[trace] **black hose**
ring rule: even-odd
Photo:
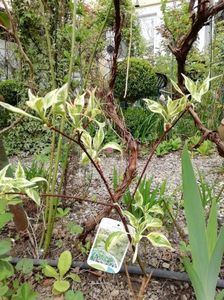
[[[190,280],[186,272],[178,272],[161,269],[149,268],[150,267],[146,268],[146,273],[151,274],[153,278],[154,277],[165,279],[181,281],[186,282],[190,282]],[[38,266],[39,266],[44,263],[46,263],[56,268],[58,260],[46,259],[43,260],[39,259],[31,259],[33,263],[33,265]],[[143,274],[140,268],[136,266],[130,265],[128,267],[128,272],[131,274],[139,275],[143,275]],[[72,263],[72,267],[78,267],[81,269],[85,269],[87,270],[92,268],[87,264],[88,263],[78,261]],[[220,279],[218,279],[217,284],[217,288],[224,288],[224,280]],[[23,258],[14,257],[10,260],[12,264],[16,264]],[[124,273],[125,271],[124,267],[122,267],[120,271],[120,273]]]

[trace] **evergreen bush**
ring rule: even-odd
[[[154,96],[158,94],[157,77],[155,73],[153,68],[149,62],[143,59],[131,57],[130,60],[130,66],[128,80],[128,86],[127,95],[125,99],[124,98],[125,85],[126,77],[127,63],[127,59],[118,64],[117,76],[116,78],[114,90],[115,97],[121,100],[125,100],[132,103],[143,98],[146,98]]]

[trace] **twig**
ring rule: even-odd
[[[165,206],[165,208],[167,211],[169,215],[172,220],[172,221],[178,232],[182,240],[187,244],[188,242],[186,239],[185,235],[182,229],[178,224],[172,214],[168,206],[166,201],[165,200],[164,198],[163,201],[163,202]]]
[[[20,123],[24,117],[25,116],[22,116],[20,117],[7,127],[3,128],[0,132],[0,135],[5,133],[11,129],[15,127],[16,127],[16,125]]]
[[[131,280],[130,275],[128,271],[128,267],[126,261],[124,264],[124,267],[127,279],[129,291],[130,291],[130,297],[134,297],[134,298],[136,297],[133,287]]]
[[[143,300],[145,291],[146,290],[151,279],[152,273],[151,274],[144,277],[142,282],[138,296],[136,299],[137,300]]]
[[[165,131],[164,132],[157,142],[154,144],[150,152],[149,156],[145,165],[140,176],[133,193],[132,196],[133,199],[134,197],[136,192],[140,184],[148,166],[154,154],[154,153],[159,145],[170,131],[177,123],[183,116],[186,112],[188,108],[186,108],[179,116],[169,128]]]
[[[114,207],[114,204],[112,203],[105,202],[101,201],[97,201],[89,199],[73,196],[64,195],[58,194],[53,194],[44,193],[40,194],[41,197],[56,198],[72,200],[82,202],[89,202],[94,204],[95,203],[101,205],[112,207]],[[24,196],[28,195],[26,193],[16,192],[10,192],[6,193],[3,194],[7,195],[17,195]],[[30,199],[29,197],[28,199]]]
[[[80,139],[78,140],[77,140],[73,138],[56,128],[51,125],[48,124],[47,126],[52,130],[60,134],[69,140],[74,142],[75,143],[80,146],[80,147],[84,152],[87,156],[93,165],[103,181],[108,192],[110,196],[112,201],[115,202],[114,196],[104,175],[102,171],[97,165],[95,161],[93,160],[91,156],[88,152],[83,144]]]

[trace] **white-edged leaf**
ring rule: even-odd
[[[92,138],[88,132],[87,131],[83,131],[81,136],[81,140],[85,147],[89,149],[93,148],[92,147]]]
[[[130,223],[134,228],[138,227],[139,223],[137,218],[132,214],[128,211],[123,211],[123,214],[128,217]]]
[[[154,205],[146,211],[149,212],[157,214],[164,215],[164,212],[161,207],[157,204]]]
[[[8,169],[11,165],[12,164],[8,164],[8,165],[4,167],[4,168],[0,170],[0,180],[4,178],[6,175]]]
[[[170,249],[172,249],[171,245],[167,238],[162,233],[156,232],[152,232],[150,233],[146,236],[152,244],[153,246],[158,247],[166,247]]]
[[[40,196],[38,192],[33,188],[29,188],[25,189],[25,191],[29,198],[31,198],[39,207],[40,203]]]
[[[111,149],[116,150],[120,152],[122,152],[122,148],[121,147],[118,143],[114,142],[110,142],[106,144],[101,148],[101,149],[100,151],[111,148]]]
[[[57,93],[58,89],[55,89],[51,91],[45,95],[44,100],[44,107],[45,111],[49,108],[56,103],[57,99]]]
[[[66,101],[68,97],[68,83],[65,84],[60,88],[57,90],[56,99],[57,104],[65,104]]]
[[[184,96],[185,96],[185,95],[181,89],[179,87],[177,83],[175,83],[171,78],[170,80],[171,82],[176,91],[180,94]]]
[[[32,115],[31,115],[27,113],[21,109],[13,106],[7,103],[3,102],[0,101],[0,106],[1,106],[6,109],[12,112],[17,113],[24,116],[40,121],[41,121],[41,119]]]
[[[145,103],[146,102],[148,109],[155,113],[158,113],[162,115],[165,121],[169,120],[168,119],[167,113],[164,107],[158,102],[148,99],[144,99]]]
[[[94,150],[98,151],[104,140],[105,135],[104,132],[102,125],[97,131],[93,139],[93,146]]]
[[[31,179],[30,182],[34,184],[34,183],[43,182],[43,181],[47,183],[48,185],[48,182],[45,178],[41,177],[35,177]]]
[[[146,218],[145,216],[146,226],[145,224],[145,229],[154,228],[161,228],[162,226],[162,221],[160,219],[151,217],[149,214]]]

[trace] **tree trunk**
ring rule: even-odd
[[[185,89],[184,80],[184,76],[183,78],[182,74],[185,74],[185,70],[186,58],[185,56],[180,56],[182,57],[176,57],[177,63],[177,77],[178,85],[181,89],[182,90],[184,91]]]
[[[22,206],[18,205],[10,205],[9,207],[10,211],[13,215],[13,220],[15,224],[16,228],[18,232],[27,230],[28,224],[27,216]],[[10,163],[8,161],[8,159],[4,148],[3,139],[3,138],[0,134],[0,170]],[[8,176],[12,177],[12,170],[13,169],[9,168],[7,174]]]

